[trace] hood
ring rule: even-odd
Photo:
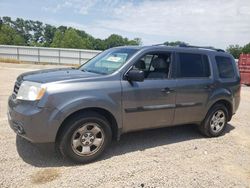
[[[34,71],[29,72],[21,74],[17,79],[18,81],[23,80],[37,82],[42,83],[46,83],[58,81],[73,79],[82,78],[87,78],[101,76],[101,75],[95,73],[85,72],[82,71],[77,69],[71,68],[58,68],[54,69],[49,69]]]

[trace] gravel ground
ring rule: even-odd
[[[113,142],[103,157],[98,161],[90,164],[82,165],[75,165],[62,159],[54,152],[52,144],[43,144],[35,145],[15,135],[9,127],[6,116],[7,108],[7,98],[11,94],[14,82],[16,78],[20,73],[36,69],[49,68],[53,66],[29,65],[17,65],[0,63],[0,187],[224,187],[250,187],[250,114],[250,88],[242,87],[241,95],[242,97],[240,107],[237,113],[229,124],[224,135],[217,138],[203,138],[194,126],[183,126],[131,133],[122,136],[120,142]]]

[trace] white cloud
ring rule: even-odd
[[[250,0],[212,0],[208,1],[204,0],[149,0],[141,1],[131,0],[127,1],[111,0],[65,0],[59,7],[55,7],[56,12],[66,7],[73,9],[75,13],[87,15],[94,12],[97,15],[101,15],[101,18],[95,20],[90,23],[84,25],[86,31],[97,33],[100,29],[99,35],[110,33],[118,33],[129,36],[138,36],[142,38],[145,44],[162,42],[167,41],[181,40],[196,45],[212,45],[223,48],[231,44],[238,44],[242,45],[250,42]]]
[[[144,35],[154,35],[163,38],[166,40],[183,40],[195,44],[214,45],[224,47],[231,43],[235,43],[244,44],[250,41],[250,0],[234,0],[230,1],[224,0],[211,1],[199,0],[177,0],[175,1],[169,0],[167,1],[145,1],[137,6],[130,3],[121,6],[120,9],[116,9],[114,17],[117,19],[111,20],[102,20],[97,22],[97,25],[111,30],[114,29],[129,32],[138,33]]]
[[[59,3],[55,6],[46,6],[42,8],[44,11],[48,11],[51,12],[56,13],[63,10],[64,9],[72,9],[74,12],[85,15],[88,14],[89,9],[93,7],[96,3],[98,1],[94,0],[63,0],[63,1]]]
[[[70,9],[79,14],[86,15],[90,13],[90,10],[99,11],[100,12],[104,12],[112,10],[116,5],[120,4],[119,0],[63,0],[55,6],[46,6],[42,8],[45,11],[56,13],[60,11],[63,11],[63,9]],[[101,5],[99,9],[98,10],[95,8],[99,5]]]

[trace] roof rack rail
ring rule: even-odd
[[[163,43],[161,44],[155,44],[151,46],[162,46],[177,47],[186,47],[193,48],[208,49],[213,50],[219,52],[225,52],[225,50],[212,47],[213,46],[199,46],[189,45],[185,43],[182,43],[175,46],[170,46]]]
[[[218,52],[226,52],[222,49],[218,49],[211,46],[196,46],[184,44],[181,44],[177,46],[180,47],[185,47],[196,48],[207,49],[214,50]]]
[[[160,46],[164,45],[167,46],[163,43],[159,43],[161,44],[154,44],[151,46]]]

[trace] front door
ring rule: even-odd
[[[123,132],[125,132],[147,128],[153,128],[171,125],[173,121],[174,116],[175,104],[175,95],[176,80],[171,79],[171,70],[172,54],[168,52],[155,53],[151,52],[153,53],[146,54],[139,60],[134,64],[133,69],[139,69],[144,71],[145,79],[143,82],[131,82],[126,80],[122,80],[122,90],[123,112]]]

